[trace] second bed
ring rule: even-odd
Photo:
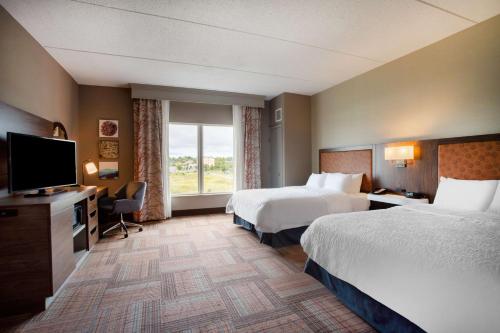
[[[367,146],[343,149],[328,149],[320,150],[319,159],[320,172],[329,173],[362,174],[361,186],[358,182],[357,190],[350,193],[344,193],[327,188],[320,188],[313,186],[293,186],[269,189],[260,189],[244,190],[234,193],[227,205],[226,211],[234,214],[234,223],[256,233],[262,243],[275,247],[279,247],[299,243],[301,235],[316,218],[330,214],[363,211],[369,209],[369,201],[366,193],[371,190],[372,178],[372,146]]]

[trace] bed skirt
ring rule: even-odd
[[[330,291],[336,295],[338,299],[350,309],[378,331],[384,333],[394,332],[417,333],[425,333],[425,331],[404,317],[362,292],[358,289],[350,284],[330,274],[323,268],[311,259],[308,259],[305,266],[305,272],[312,276],[326,286]]]
[[[307,228],[307,226],[289,229],[284,230],[277,233],[266,233],[258,231],[255,229],[254,225],[238,216],[234,213],[233,223],[239,225],[248,230],[256,233],[259,238],[261,243],[271,246],[276,248],[290,245],[299,244],[301,236]]]

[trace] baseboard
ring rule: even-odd
[[[217,207],[213,208],[206,208],[198,209],[178,210],[174,210],[172,211],[172,215],[173,217],[186,216],[199,215],[212,214],[221,213],[225,213],[225,207]]]

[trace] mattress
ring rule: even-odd
[[[246,221],[254,225],[257,232],[276,233],[281,231],[310,225],[315,219],[321,216],[334,213],[342,213],[365,210],[369,209],[369,202],[365,193],[353,194],[348,194],[325,189],[315,189],[304,186],[296,186],[279,188],[244,190],[234,193],[228,203],[226,209],[226,213],[234,213]]]
[[[494,332],[500,327],[500,317],[498,313],[500,306],[500,216],[482,212],[455,212],[436,208],[432,205],[416,205],[366,212],[323,216],[312,223],[302,236],[301,243],[306,254],[330,274],[350,284],[428,332]]]

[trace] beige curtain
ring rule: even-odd
[[[165,201],[163,188],[162,165],[163,158],[162,145],[162,100],[137,99],[133,99],[134,135],[134,179],[137,181],[143,181],[147,183],[147,189],[143,208],[140,212],[136,213],[136,217],[139,221],[158,220],[165,219]]]
[[[242,113],[244,125],[244,141],[243,148],[244,152],[243,157],[244,161],[243,178],[243,188],[248,189],[255,189],[261,187],[261,163],[260,159],[261,147],[260,143],[261,139],[261,108],[243,106],[242,109]]]

